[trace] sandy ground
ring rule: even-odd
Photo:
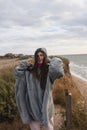
[[[77,77],[72,75],[72,78],[78,89],[82,95],[86,100],[87,102],[87,82]]]

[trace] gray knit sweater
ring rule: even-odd
[[[37,79],[33,78],[33,77],[32,73],[26,70],[26,69],[29,64],[26,62],[19,63],[21,64],[15,68],[14,73],[16,81],[15,86],[15,96],[17,105],[21,118],[24,124],[25,123],[29,123],[29,122],[34,120],[40,122],[42,125],[47,126],[48,126],[48,122],[51,117],[54,116],[54,107],[52,94],[53,84],[56,79],[62,77],[64,74],[63,65],[62,61],[58,58],[54,57],[56,58],[51,59],[49,65],[49,69],[47,77],[46,86],[44,91],[42,90],[40,86],[40,82]]]

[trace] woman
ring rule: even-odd
[[[39,48],[35,51],[34,58],[35,60],[34,65],[30,65],[30,64],[26,62],[22,62],[19,66],[16,67],[14,72],[16,81],[15,86],[15,93],[16,101],[19,111],[20,115],[22,119],[23,123],[29,123],[30,129],[33,130],[40,130],[40,125],[42,125],[44,130],[53,130],[54,122],[53,123],[54,113],[54,107],[52,94],[53,84],[56,79],[62,77],[64,74],[63,68],[63,64],[61,60],[60,59],[56,57],[49,60],[48,60],[47,56],[47,52],[45,48]]]

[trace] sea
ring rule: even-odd
[[[63,55],[63,57],[64,57],[68,59],[69,59],[70,63],[69,65],[70,69],[70,72],[74,75],[87,82],[87,54],[74,54],[72,55]]]

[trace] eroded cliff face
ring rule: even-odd
[[[61,58],[63,62],[64,72],[65,74],[62,78],[58,79],[54,82],[53,89],[53,95],[54,103],[56,104],[65,105],[65,90],[67,89],[72,95],[73,102],[78,102],[82,100],[83,100],[83,98],[80,93],[72,79],[72,76],[70,70],[69,64],[69,60],[65,58],[61,57],[59,58]]]

